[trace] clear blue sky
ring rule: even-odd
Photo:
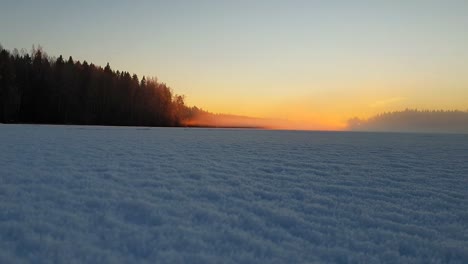
[[[155,76],[167,83],[177,92],[187,95],[188,102],[215,112],[224,112],[258,116],[310,120],[325,125],[324,117],[335,125],[354,115],[366,116],[386,110],[397,110],[406,107],[468,109],[468,1],[377,1],[243,1],[86,1],[44,1],[2,0],[0,11],[0,42],[6,49],[31,48],[32,44],[41,44],[50,55],[63,55],[104,65],[109,62],[114,69],[126,70],[137,74]]]

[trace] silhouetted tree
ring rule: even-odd
[[[178,126],[183,124],[183,119],[189,117],[191,109],[185,106],[184,96],[174,95],[170,88],[156,79],[144,77],[140,80],[137,75],[122,71],[113,71],[109,63],[103,68],[86,62],[75,61],[71,56],[65,61],[63,57],[51,58],[40,47],[32,49],[31,53],[16,50],[12,53],[0,46],[0,122],[7,123],[14,122],[68,124],[158,126]]]

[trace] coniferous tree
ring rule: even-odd
[[[174,95],[171,89],[156,79],[144,77],[140,80],[137,75],[122,71],[114,71],[108,62],[104,68],[86,62],[75,61],[71,56],[66,60],[61,55],[56,58],[49,57],[40,47],[32,49],[31,53],[15,51],[11,53],[0,46],[0,122],[71,124],[102,125],[169,126],[183,125],[182,118],[187,117],[190,109],[184,105],[184,96]]]

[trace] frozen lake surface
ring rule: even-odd
[[[468,263],[468,135],[306,132],[161,128],[0,125],[0,263],[292,263],[328,262],[345,263]]]

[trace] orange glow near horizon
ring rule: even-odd
[[[389,93],[381,95],[370,89],[363,89],[360,94],[351,95],[346,92],[331,91],[321,94],[306,96],[299,98],[285,95],[281,98],[269,98],[265,101],[255,101],[258,97],[250,98],[241,96],[231,97],[227,100],[221,96],[217,97],[200,97],[195,100],[188,100],[188,105],[195,105],[207,111],[214,113],[242,116],[263,119],[258,125],[267,129],[306,130],[326,130],[341,131],[347,129],[347,121],[352,118],[357,117],[365,119],[381,113],[393,111],[400,111],[408,108],[412,109],[429,110],[441,109],[448,110],[459,110],[466,111],[468,105],[461,96],[457,101],[442,93],[437,94],[438,99],[427,100],[428,97],[416,97],[419,92],[414,94],[402,93]]]
[[[7,49],[28,48],[33,44],[40,44],[52,57],[61,55],[103,66],[109,63],[113,69],[137,74],[139,78],[156,76],[176,93],[187,96],[186,105],[198,107],[210,112],[254,117],[267,119],[272,128],[289,129],[346,130],[347,120],[354,117],[367,118],[383,112],[417,109],[468,110],[468,15],[468,1],[214,1],[185,1],[183,5],[177,1],[114,1],[111,13],[105,1],[29,1],[3,1],[0,16],[1,45]],[[84,12],[90,19],[83,19]]]

